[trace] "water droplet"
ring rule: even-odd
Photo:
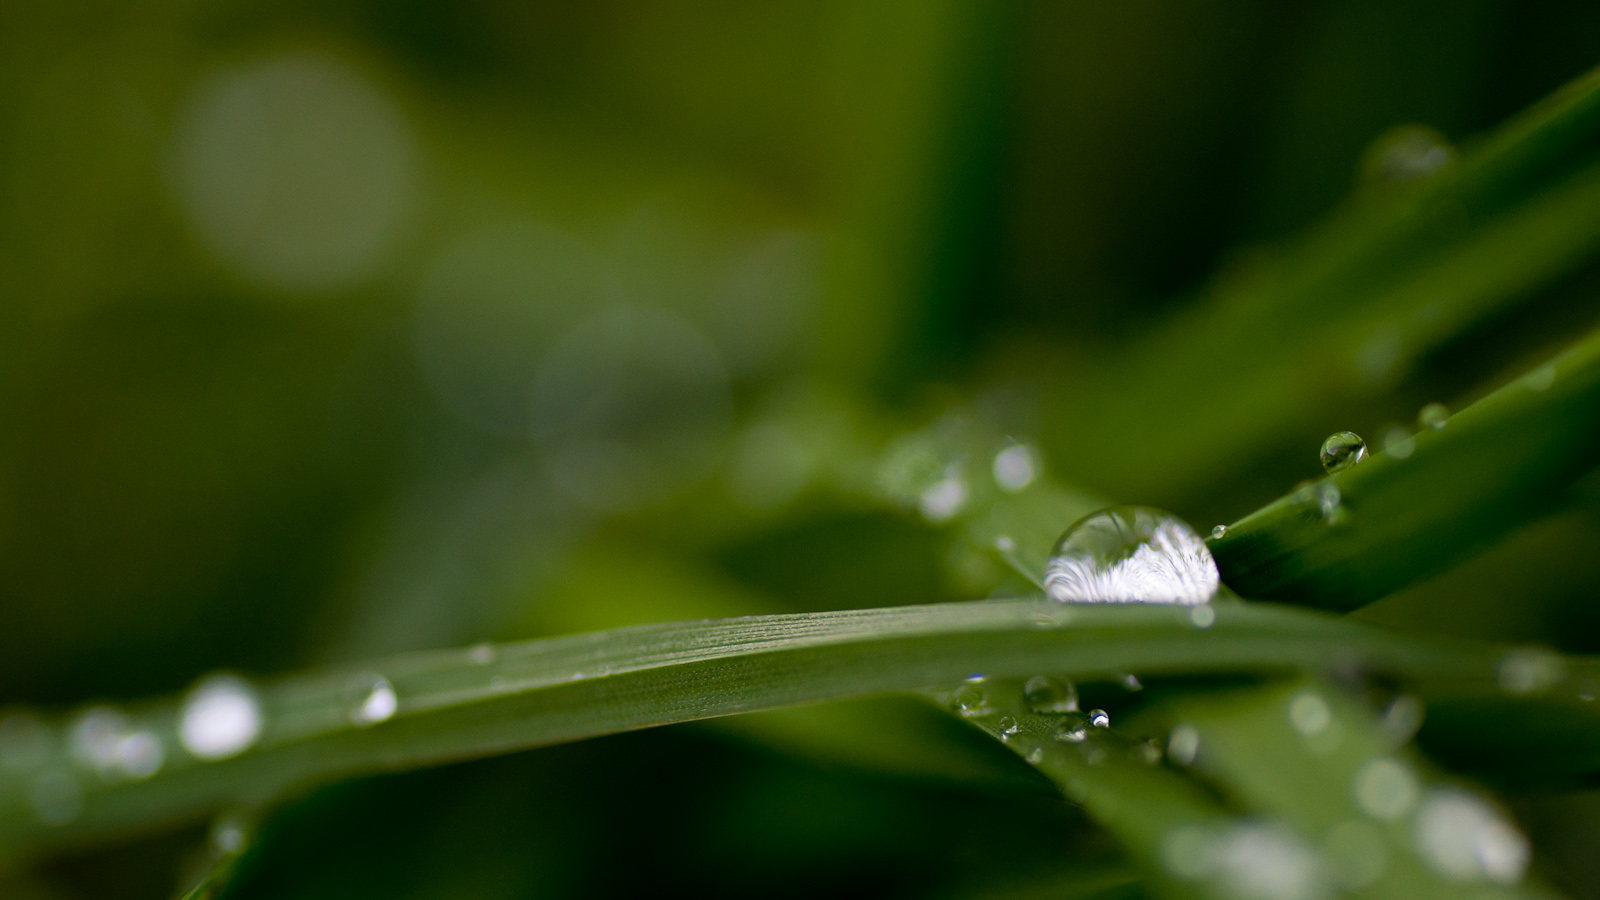
[[[1385,431],[1383,440],[1384,452],[1393,459],[1402,460],[1409,458],[1415,450],[1415,439],[1404,427],[1394,426]]]
[[[1353,819],[1348,819],[1337,823],[1328,830],[1322,845],[1324,855],[1341,885],[1350,890],[1363,890],[1380,880],[1387,869],[1388,853],[1383,837],[1373,825]]]
[[[249,822],[240,814],[226,814],[219,817],[213,822],[208,839],[213,854],[220,857],[239,853],[244,849],[249,837]]]
[[[1168,758],[1174,763],[1181,766],[1190,766],[1196,758],[1200,747],[1200,733],[1195,726],[1185,723],[1180,723],[1173,728],[1169,735],[1167,750]]]
[[[994,458],[992,466],[993,476],[998,486],[1007,493],[1016,493],[1025,489],[1036,479],[1039,468],[1034,450],[1029,445],[1012,445],[1000,451]]]
[[[238,676],[219,674],[203,678],[185,697],[179,719],[179,733],[182,744],[189,753],[202,760],[217,760],[233,756],[251,747],[260,736],[263,724],[260,703],[253,686]]]
[[[1534,693],[1548,689],[1561,681],[1565,673],[1565,662],[1558,654],[1538,648],[1513,650],[1501,659],[1497,672],[1497,679],[1500,686],[1509,693],[1521,695]]]
[[[82,786],[68,771],[52,769],[40,774],[31,784],[28,793],[29,804],[37,818],[46,825],[63,825],[75,819],[82,810],[84,801]]]
[[[103,773],[110,773],[116,765],[118,743],[128,727],[128,719],[123,713],[111,707],[99,706],[84,710],[76,715],[68,727],[68,745],[73,756],[84,767]]]
[[[985,691],[976,682],[968,681],[954,691],[951,698],[952,706],[961,716],[970,717],[984,715],[988,713],[987,699]]]
[[[1079,708],[1078,695],[1074,684],[1046,675],[1039,675],[1031,678],[1024,684],[1024,703],[1030,711],[1041,714],[1060,714],[1077,712]]]
[[[1053,736],[1056,741],[1067,743],[1080,743],[1087,739],[1087,721],[1080,715],[1071,715],[1058,724],[1054,732]]]
[[[1208,629],[1215,623],[1216,615],[1214,608],[1209,604],[1202,604],[1191,608],[1188,614],[1191,624],[1198,629]]]
[[[350,720],[360,728],[385,721],[393,716],[398,706],[397,696],[390,682],[379,674],[364,674],[355,679],[349,691],[351,701]]]
[[[1151,507],[1126,506],[1108,509],[1089,515],[1074,525],[1059,540],[1046,568],[1044,587],[1051,598],[1064,603],[1132,603],[1203,604],[1215,594],[1220,582],[1217,566],[1205,544],[1192,529],[1176,517]]]
[[[1098,708],[1089,712],[1088,716],[1089,724],[1094,727],[1099,728],[1108,728],[1110,724],[1110,718],[1107,712]]]
[[[1321,463],[1326,472],[1334,473],[1350,467],[1364,460],[1367,450],[1365,441],[1357,434],[1347,431],[1342,431],[1329,436],[1323,443],[1320,454]]]
[[[1362,180],[1368,184],[1399,184],[1417,181],[1429,177],[1451,162],[1455,155],[1453,147],[1436,129],[1422,125],[1401,125],[1386,131],[1371,143],[1362,155],[1361,172]]]
[[[1431,403],[1426,405],[1420,410],[1418,418],[1419,427],[1431,430],[1441,430],[1446,427],[1451,416],[1449,408],[1441,403]]]
[[[1224,524],[1219,524],[1212,529],[1209,535],[1209,540],[1216,540],[1224,538],[1228,531],[1228,526]]]
[[[1409,768],[1399,761],[1381,756],[1366,763],[1356,774],[1353,781],[1353,791],[1359,808],[1369,816],[1382,821],[1393,821],[1410,812],[1417,800],[1419,793],[1418,781]]]
[[[1035,765],[1041,764],[1045,756],[1045,752],[1043,748],[1037,746],[1032,748],[1026,753],[1025,758],[1028,763]]]
[[[1415,839],[1418,851],[1429,865],[1446,878],[1459,881],[1490,880],[1504,885],[1520,881],[1529,862],[1529,845],[1526,837],[1504,819],[1487,803],[1475,796],[1457,789],[1439,789],[1429,793],[1418,812],[1415,821]]]
[[[1321,482],[1301,482],[1291,494],[1291,498],[1297,505],[1313,507],[1325,522],[1332,524],[1342,520],[1344,513],[1342,502],[1342,493],[1338,485],[1329,479]]]
[[[116,767],[121,774],[128,778],[137,780],[150,777],[160,770],[165,760],[165,748],[160,738],[152,731],[140,730],[122,736],[118,742],[116,752]]]
[[[1005,716],[997,721],[997,730],[999,735],[1003,740],[1007,740],[1021,731],[1021,727],[1017,720],[1011,716]]]
[[[1015,549],[1015,544],[1012,538],[1008,536],[1003,535],[996,538],[995,543],[996,549],[1003,553],[1012,553]]]
[[[476,665],[485,665],[494,661],[496,654],[495,647],[490,643],[479,643],[467,649],[467,657],[469,662]]]
[[[1307,691],[1298,694],[1291,700],[1288,710],[1289,720],[1295,731],[1304,736],[1311,737],[1322,733],[1332,722],[1332,711],[1324,699],[1316,693]]]
[[[15,711],[0,717],[0,769],[16,772],[27,772],[43,765],[49,756],[51,745],[51,734],[49,728],[36,716],[26,711]]]
[[[1520,383],[1528,389],[1537,392],[1548,390],[1554,383],[1556,376],[1555,364],[1551,363],[1534,370],[1521,378]]]
[[[1140,680],[1134,675],[1130,673],[1124,673],[1121,678],[1121,683],[1124,689],[1130,692],[1137,692],[1143,690],[1143,686]]]
[[[955,517],[966,504],[968,497],[968,489],[966,481],[960,474],[959,467],[953,466],[951,471],[942,479],[929,486],[919,497],[919,508],[923,516],[929,521],[935,523],[943,523]]]
[[[1397,747],[1406,744],[1416,735],[1422,724],[1425,712],[1422,701],[1413,695],[1403,694],[1391,701],[1384,711],[1380,720],[1380,729],[1391,745]]]

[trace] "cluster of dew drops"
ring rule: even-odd
[[[1071,682],[1048,675],[1037,675],[1028,679],[1022,687],[1022,704],[1030,712],[1052,721],[1051,738],[1065,744],[1081,744],[1087,740],[1092,729],[1109,729],[1110,715],[1100,708],[1082,712],[1076,686]],[[950,706],[960,715],[968,719],[991,715],[994,711],[990,704],[990,685],[984,676],[976,675],[967,679],[950,694]],[[1004,715],[994,725],[1000,739],[1009,742],[1022,732],[1022,726],[1014,716]],[[1027,761],[1036,765],[1043,760],[1046,751],[1041,747],[1034,747],[1025,754]],[[1136,690],[1137,679],[1128,676],[1125,686]]]

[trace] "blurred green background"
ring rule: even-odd
[[[1479,134],[1600,61],[1600,5],[1576,2],[1217,2],[585,3],[442,2],[22,3],[0,5],[0,701],[60,708],[176,691],[212,668],[267,674],[384,653],[679,618],[967,599],[975,588],[925,521],[848,490],[852,461],[954,407],[974,408],[1017,440],[1040,440],[1054,476],[1100,495],[1170,507],[1204,529],[1254,508],[1315,472],[1319,438],[1345,426],[1372,433],[1427,400],[1469,398],[1509,367],[1592,322],[1592,262],[1524,304],[1526,326],[1479,322],[1373,401],[1361,421],[1307,419],[1226,469],[1172,474],[1173,449],[1126,439],[1114,418],[1052,427],[1052,403],[1225,273],[1297,234],[1351,194],[1368,144],[1394,126],[1421,122],[1455,142]],[[706,895],[994,895],[1117,864],[1106,841],[983,743],[928,719],[951,760],[895,767],[827,759],[725,727],[678,729],[348,786],[317,794],[286,814],[244,897],[626,896],[674,885]],[[1517,536],[1466,571],[1388,601],[1390,621],[1421,620],[1451,602],[1449,630],[1592,650],[1599,525],[1591,489],[1540,536]],[[39,898],[170,896],[196,835],[187,832],[46,863],[14,889]],[[1531,595],[1514,613],[1487,599],[1498,578]],[[1589,806],[1563,800],[1551,815],[1582,818]]]

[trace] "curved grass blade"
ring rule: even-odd
[[[1434,572],[1545,509],[1566,486],[1600,462],[1600,333],[1596,333],[1555,359],[1461,411],[1343,471],[1307,485],[1229,526],[1224,535],[1209,542],[1226,584],[1245,596],[1340,610],[1354,609]]]
[[[104,773],[74,757],[60,729],[51,729],[40,754],[0,775],[0,857],[195,818],[223,808],[259,808],[287,791],[364,772],[404,769],[659,725],[814,702],[945,686],[977,670],[1002,676],[1055,670],[1079,678],[1110,678],[1118,673],[1281,672],[1363,666],[1418,687],[1494,693],[1501,650],[1480,645],[1423,641],[1311,612],[1235,603],[1215,607],[1215,624],[1202,631],[1184,608],[1136,605],[1070,608],[1034,598],[803,615],[769,616],[646,627],[509,645],[409,655],[355,669],[283,679],[259,689],[262,730],[249,751],[207,763],[185,749],[178,736],[182,711],[177,703],[157,703],[127,710],[131,727],[153,736],[167,752],[157,773]],[[372,706],[373,686],[380,681],[391,695]],[[1593,678],[1595,665],[1570,663],[1570,671]]]

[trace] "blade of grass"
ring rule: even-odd
[[[1437,429],[1430,428],[1372,455],[1365,461],[1294,492],[1229,526],[1224,535],[1209,542],[1225,582],[1241,595],[1334,609],[1353,609],[1426,576],[1549,507],[1559,491],[1600,462],[1600,333],[1595,333],[1550,362],[1457,413]]]
[[[166,749],[166,764],[144,779],[103,778],[74,760],[59,731],[52,734],[50,751],[21,772],[10,768],[0,780],[0,857],[193,818],[224,807],[257,808],[293,788],[370,771],[396,770],[659,725],[812,702],[919,690],[951,683],[975,671],[1018,676],[1052,670],[1080,678],[1109,678],[1120,673],[1265,672],[1364,665],[1426,690],[1430,684],[1494,693],[1501,650],[1481,645],[1416,640],[1312,612],[1243,604],[1217,605],[1213,627],[1198,629],[1186,609],[1160,606],[1063,607],[1036,598],[654,626],[486,648],[416,654],[353,669],[283,679],[261,689],[262,733],[249,752],[207,763],[180,749],[178,703],[156,703],[128,710],[133,726],[155,735]],[[392,719],[360,728],[353,716],[377,675],[387,679],[399,701]],[[42,788],[58,813],[64,796],[78,806],[70,816],[38,814]],[[1573,673],[1600,672],[1592,663],[1570,663]]]

